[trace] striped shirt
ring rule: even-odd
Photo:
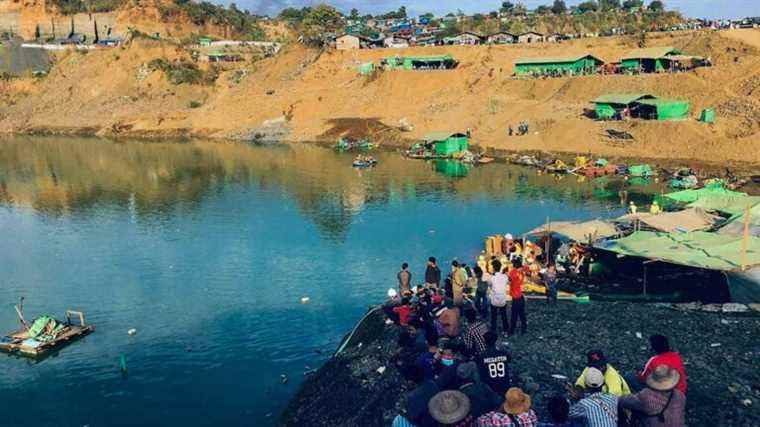
[[[511,416],[499,411],[490,412],[482,416],[477,419],[477,427],[536,427],[538,423],[538,419],[536,414],[531,408],[528,412]]]
[[[587,396],[575,404],[570,407],[569,418],[582,420],[587,427],[617,427],[618,421],[618,397],[607,393],[599,392]]]

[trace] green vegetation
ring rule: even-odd
[[[162,71],[170,82],[175,85],[186,84],[213,84],[219,76],[218,70],[213,67],[205,72],[197,67],[194,63],[186,61],[177,61],[171,62],[163,58],[157,58],[150,61],[147,65],[148,69],[152,71]]]
[[[125,3],[125,0],[89,0],[85,1],[81,0],[53,0],[48,2],[56,7],[64,14],[87,13],[109,12],[115,10]]]
[[[185,13],[195,25],[202,26],[209,24],[228,27],[237,37],[249,40],[263,40],[265,37],[265,33],[258,24],[258,17],[254,16],[248,10],[243,11],[237,8],[236,3],[230,3],[229,7],[220,6],[206,1],[196,2],[189,0],[174,0],[174,3],[161,8],[162,19],[167,19]]]

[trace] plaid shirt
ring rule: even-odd
[[[489,330],[488,326],[484,321],[479,320],[467,327],[462,337],[466,350],[469,355],[478,355],[484,353],[486,350],[485,335]]]
[[[571,406],[569,413],[570,419],[576,419],[583,420],[587,427],[617,427],[618,421],[618,400],[617,396],[607,393],[599,392],[587,396],[575,404]]]
[[[531,408],[528,412],[511,416],[501,412],[490,412],[478,418],[477,423],[477,427],[536,427],[538,424],[538,419],[536,414]]]

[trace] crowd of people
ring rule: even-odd
[[[453,260],[449,274],[443,274],[435,258],[429,257],[422,284],[415,286],[408,264],[404,263],[397,276],[399,289],[388,290],[389,300],[383,307],[389,323],[395,323],[400,328],[398,352],[393,357],[396,368],[414,387],[407,393],[405,409],[393,421],[392,427],[460,426],[465,427],[517,426],[521,427],[624,426],[676,427],[684,425],[687,377],[680,355],[671,350],[667,338],[661,335],[650,336],[650,343],[655,355],[644,364],[641,371],[625,375],[613,367],[601,350],[593,349],[586,354],[586,365],[578,379],[550,399],[541,420],[533,407],[530,394],[520,388],[521,381],[512,368],[512,350],[498,338],[528,333],[528,315],[523,287],[526,275],[542,281],[549,290],[548,301],[556,303],[556,269],[552,264],[537,273],[524,264],[527,250],[517,257],[514,250],[507,250],[508,257],[485,259],[481,256],[473,267]]]

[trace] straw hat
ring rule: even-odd
[[[442,424],[453,424],[461,421],[469,415],[471,404],[469,398],[462,392],[454,390],[448,390],[440,392],[431,398],[428,404],[428,409],[433,419]]]
[[[586,387],[593,388],[598,388],[602,386],[605,382],[604,374],[598,369],[593,367],[589,367],[587,371],[585,376],[584,383]]]
[[[654,390],[663,391],[669,391],[676,387],[676,386],[680,380],[680,375],[678,371],[666,365],[659,365],[646,379],[646,385]]]
[[[506,413],[516,415],[524,413],[529,411],[531,407],[531,397],[522,391],[520,388],[512,387],[506,392],[506,399],[503,408]]]

